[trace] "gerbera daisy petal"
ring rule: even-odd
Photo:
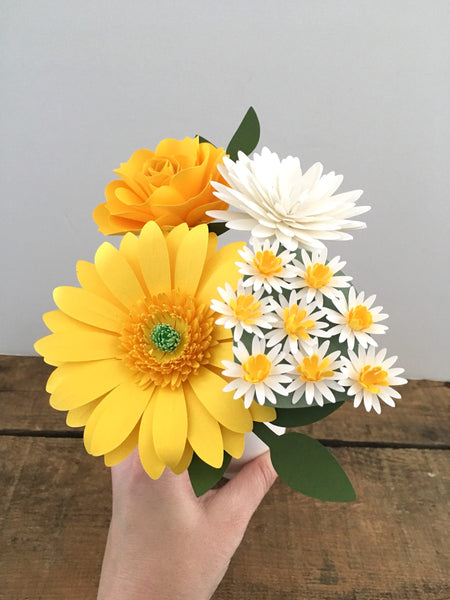
[[[130,434],[118,447],[104,455],[104,461],[106,466],[110,467],[115,465],[119,463],[125,459],[131,454],[138,444],[139,433],[139,429],[140,423],[138,423]]]
[[[168,244],[165,239],[160,227],[155,223],[151,221],[143,227],[139,237],[138,246],[138,253],[139,263],[145,283],[146,288],[150,294],[161,293],[168,293],[171,288],[171,276],[170,259],[168,249]]]
[[[153,440],[153,419],[155,404],[150,401],[142,417],[139,433],[139,439],[138,446],[140,459],[145,470],[152,479],[158,479],[164,470],[165,466],[164,462],[162,462],[156,452]]]
[[[176,466],[180,461],[184,451],[187,437],[188,423],[185,396],[183,386],[173,389],[169,387],[157,388],[151,402],[155,404],[153,419],[153,441],[156,453],[163,463],[172,468]]]
[[[174,287],[188,294],[193,295],[196,293],[202,274],[207,253],[209,235],[207,225],[201,225],[191,230],[181,243],[177,257],[175,268],[175,280]]]

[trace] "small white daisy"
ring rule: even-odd
[[[294,259],[294,264],[298,270],[298,277],[294,280],[293,285],[296,289],[302,289],[299,293],[302,297],[306,297],[307,304],[315,299],[319,308],[323,307],[323,295],[331,299],[336,296],[338,288],[345,288],[349,287],[352,277],[341,275],[334,275],[346,265],[345,261],[341,261],[339,256],[335,257],[327,263],[327,248],[318,250],[314,250],[311,257],[305,250],[301,250],[302,263]]]
[[[234,399],[244,397],[244,407],[249,408],[255,397],[259,404],[263,405],[267,398],[272,404],[276,404],[275,392],[283,396],[287,395],[286,388],[280,384],[291,382],[291,377],[285,374],[294,368],[288,364],[279,364],[285,357],[280,344],[266,354],[266,350],[264,341],[254,337],[252,341],[252,352],[251,356],[241,341],[233,348],[234,354],[239,362],[221,361],[226,368],[222,374],[233,379],[222,390],[226,392],[235,390]]]
[[[392,407],[396,406],[394,399],[400,399],[400,394],[389,386],[406,384],[407,380],[397,376],[405,371],[401,368],[391,368],[397,359],[396,355],[385,360],[386,348],[375,354],[375,348],[370,347],[367,352],[360,347],[357,355],[349,349],[349,358],[341,357],[342,364],[341,369],[342,375],[339,380],[342,385],[348,387],[347,393],[354,398],[354,407],[358,407],[363,400],[365,409],[369,412],[373,408],[379,415],[381,411],[380,400]]]
[[[241,338],[243,331],[255,334],[261,338],[265,336],[260,328],[270,328],[272,323],[277,319],[271,314],[272,308],[272,300],[270,297],[262,298],[263,290],[252,294],[244,289],[242,280],[239,280],[236,293],[228,282],[225,285],[225,290],[219,287],[218,291],[224,302],[212,299],[211,309],[220,314],[226,315],[216,320],[216,323],[223,326],[228,329],[234,328],[234,340],[237,341]]]
[[[341,364],[338,358],[341,352],[337,351],[327,354],[329,346],[328,340],[319,346],[317,340],[306,353],[297,352],[293,355],[288,356],[288,360],[294,367],[295,378],[287,388],[288,393],[294,392],[292,399],[292,404],[297,404],[304,393],[306,402],[310,406],[314,401],[320,406],[324,406],[324,397],[328,402],[335,403],[336,399],[332,390],[340,392],[345,391],[343,386],[337,382],[341,374],[338,370]]]
[[[317,336],[324,337],[328,337],[328,333],[324,331],[328,324],[319,320],[325,313],[321,310],[316,310],[316,303],[314,302],[307,304],[306,299],[302,298],[292,289],[288,301],[283,295],[279,295],[279,303],[274,303],[274,308],[276,316],[276,321],[272,324],[272,328],[266,335],[268,348],[284,341],[284,351],[293,353],[297,352],[300,348],[308,348]]]
[[[279,253],[280,244],[277,240],[271,245],[269,240],[265,240],[263,244],[256,241],[253,244],[254,252],[246,245],[239,253],[245,262],[237,262],[236,264],[239,268],[239,273],[248,276],[244,281],[244,287],[251,286],[257,292],[262,286],[269,294],[274,289],[280,293],[282,287],[287,288],[291,287],[288,281],[296,276],[296,270],[293,266],[288,264],[296,255],[286,250]]]
[[[357,296],[355,290],[352,286],[349,291],[349,295],[348,302],[342,292],[332,300],[335,306],[339,310],[324,308],[328,320],[336,325],[328,330],[329,337],[339,334],[339,342],[347,341],[349,349],[353,349],[356,340],[363,348],[367,348],[369,344],[375,346],[379,345],[370,335],[377,334],[384,334],[388,327],[377,323],[389,317],[381,312],[382,306],[372,307],[376,297],[377,296],[373,295],[364,300],[364,292],[360,292]]]

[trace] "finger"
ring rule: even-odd
[[[211,503],[213,504],[212,510],[216,510],[221,513],[225,511],[245,520],[248,522],[264,497],[271,487],[276,479],[277,475],[272,465],[270,458],[270,453],[266,452],[245,465],[226,485],[218,490]]]

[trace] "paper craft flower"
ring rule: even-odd
[[[226,360],[221,361],[226,368],[222,374],[233,379],[224,388],[225,393],[235,390],[234,399],[244,398],[245,407],[250,407],[254,399],[263,405],[266,399],[275,404],[276,400],[274,391],[282,395],[286,395],[286,390],[281,384],[290,382],[291,378],[285,374],[292,370],[291,366],[285,363],[280,364],[285,357],[281,350],[281,345],[276,346],[266,354],[264,341],[253,337],[251,355],[242,343],[238,342],[233,351],[239,363]]]
[[[265,335],[261,329],[262,328],[270,329],[271,325],[275,320],[275,316],[268,314],[272,311],[271,301],[268,297],[261,299],[263,291],[262,289],[252,294],[249,290],[244,288],[242,280],[239,280],[236,293],[228,282],[225,285],[225,290],[219,287],[218,291],[224,302],[213,300],[211,306],[214,311],[225,316],[216,320],[217,325],[222,325],[227,329],[234,328],[234,340],[237,341],[241,338],[243,331],[256,335],[262,338]]]
[[[294,280],[292,285],[297,289],[300,297],[305,297],[307,304],[314,299],[320,309],[323,305],[323,296],[330,298],[334,298],[337,294],[338,289],[343,288],[348,288],[352,277],[341,275],[335,275],[347,264],[343,261],[340,261],[340,256],[334,257],[331,261],[327,262],[327,249],[313,250],[311,258],[305,250],[301,250],[302,263],[294,259],[294,264],[298,270],[298,277]]]
[[[297,352],[287,358],[289,362],[294,368],[294,379],[286,390],[288,394],[292,394],[292,404],[297,404],[304,394],[307,405],[315,403],[320,406],[324,406],[324,396],[328,402],[334,403],[337,401],[332,391],[344,392],[344,387],[337,382],[341,375],[339,369],[341,361],[337,360],[340,355],[339,351],[332,352],[328,355],[329,342],[327,339],[320,347],[317,342],[306,352]]]
[[[339,342],[347,341],[349,349],[353,349],[356,340],[365,349],[369,345],[378,346],[377,342],[371,337],[374,334],[383,334],[389,327],[379,324],[379,322],[388,318],[388,315],[381,313],[382,306],[372,307],[376,297],[375,294],[364,300],[364,292],[360,292],[357,296],[355,290],[352,286],[349,291],[348,301],[342,293],[331,299],[338,310],[329,309],[324,309],[330,322],[337,325],[328,330],[329,336],[339,335]]]
[[[253,243],[254,251],[246,245],[239,253],[245,262],[238,262],[236,263],[239,268],[239,272],[245,276],[244,283],[245,287],[252,287],[256,292],[262,288],[269,294],[273,289],[281,293],[283,288],[290,288],[289,280],[296,276],[296,271],[292,264],[288,265],[295,255],[286,250],[279,251],[280,244],[276,240],[272,245],[266,239],[263,244],[256,241]]]
[[[109,183],[105,191],[107,202],[96,207],[93,216],[103,234],[115,234],[129,232],[139,232],[147,221],[154,221],[162,227],[170,228],[182,223],[187,223],[190,227],[213,220],[205,214],[208,209],[226,209],[228,205],[214,197],[210,183],[211,179],[223,181],[217,169],[225,154],[222,148],[216,148],[210,143],[200,143],[198,138],[186,138],[182,140],[166,139],[160,142],[155,151],[143,149],[135,152],[128,161],[115,171],[121,179]]]
[[[342,357],[342,362],[340,383],[345,386],[349,386],[347,392],[350,396],[354,396],[354,406],[358,407],[363,401],[365,409],[369,412],[372,408],[380,415],[381,409],[380,400],[392,407],[396,406],[393,398],[400,399],[400,394],[389,386],[406,384],[407,380],[397,376],[405,371],[401,368],[390,368],[398,360],[396,356],[385,359],[387,349],[382,349],[376,355],[374,347],[370,347],[367,352],[360,348],[357,356],[353,351],[349,349],[349,358]]]
[[[278,303],[273,302],[274,309],[277,319],[272,325],[272,329],[266,334],[268,348],[282,342],[284,343],[283,348],[284,352],[296,353],[299,349],[309,347],[316,336],[323,337],[328,337],[328,333],[323,330],[327,328],[327,322],[318,320],[325,315],[323,311],[318,310],[314,302],[308,304],[305,299],[300,298],[296,291],[292,290],[287,300],[283,295],[278,295]]]
[[[212,182],[217,197],[238,210],[220,211],[216,210],[208,211],[208,215],[226,221],[229,228],[241,231],[250,231],[253,237],[280,241],[286,249],[293,251],[300,247],[310,250],[324,247],[322,240],[347,240],[353,237],[344,230],[365,228],[364,222],[349,220],[369,210],[367,206],[356,207],[355,204],[363,192],[359,190],[333,195],[342,182],[343,177],[332,172],[322,176],[323,166],[317,162],[303,174],[299,159],[289,156],[281,161],[276,153],[272,153],[268,148],[263,148],[260,156],[255,153],[252,160],[240,151],[238,160],[234,162],[226,158],[218,169],[230,187],[218,182]]]
[[[185,223],[165,235],[155,223],[151,222],[144,226],[139,238],[130,233],[124,237],[118,250],[108,243],[102,244],[96,253],[95,264],[80,261],[76,268],[81,287],[57,287],[53,296],[59,309],[43,316],[53,334],[39,340],[34,347],[49,363],[57,367],[48,381],[47,389],[51,394],[50,405],[59,410],[68,410],[68,425],[85,426],[84,441],[87,451],[94,455],[104,455],[106,464],[112,465],[122,461],[138,444],[142,465],[152,478],[158,479],[166,465],[177,474],[189,467],[194,452],[208,465],[220,468],[225,451],[238,458],[243,450],[245,433],[252,430],[253,420],[270,421],[276,417],[273,409],[233,399],[232,394],[222,392],[227,380],[220,374],[223,359],[232,357],[232,340],[228,331],[215,323],[218,315],[210,308],[211,300],[218,297],[217,286],[230,282],[236,285],[239,276],[235,263],[241,243],[233,243],[216,252],[217,238],[204,224],[189,230]]]

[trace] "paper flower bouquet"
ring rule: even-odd
[[[288,427],[305,425],[326,417],[349,400],[379,413],[382,402],[392,407],[399,394],[391,386],[407,383],[393,366],[397,357],[386,358],[386,350],[378,351],[376,338],[388,328],[382,323],[387,317],[372,297],[355,290],[340,258],[328,256],[324,241],[352,239],[347,230],[365,227],[353,218],[369,209],[356,206],[360,191],[335,194],[343,177],[323,172],[319,162],[303,173],[298,158],[281,159],[266,148],[249,158],[259,139],[259,124],[254,110],[250,108],[225,151],[199,137],[162,141],[154,151],[138,150],[117,172],[120,178],[106,186],[106,202],[95,209],[94,218],[104,234],[123,234],[119,248],[105,241],[98,249],[93,263],[78,261],[77,272],[80,287],[57,287],[53,296],[58,309],[44,314],[44,321],[53,334],[39,340],[34,347],[54,369],[47,383],[51,407],[67,412],[67,425],[84,428],[84,445],[90,454],[103,457],[109,467],[123,460],[138,446],[141,462],[150,477],[157,479],[166,467],[178,474],[187,469],[197,496],[214,486],[227,469],[231,458],[242,457],[247,433],[254,432],[270,449],[272,462],[280,477],[294,489],[323,500],[346,501],[354,499],[353,487],[332,454],[316,440],[295,431],[278,436],[267,423]],[[248,242],[231,243],[217,250],[218,236],[226,228],[214,218],[225,221],[228,228],[251,233]]]

